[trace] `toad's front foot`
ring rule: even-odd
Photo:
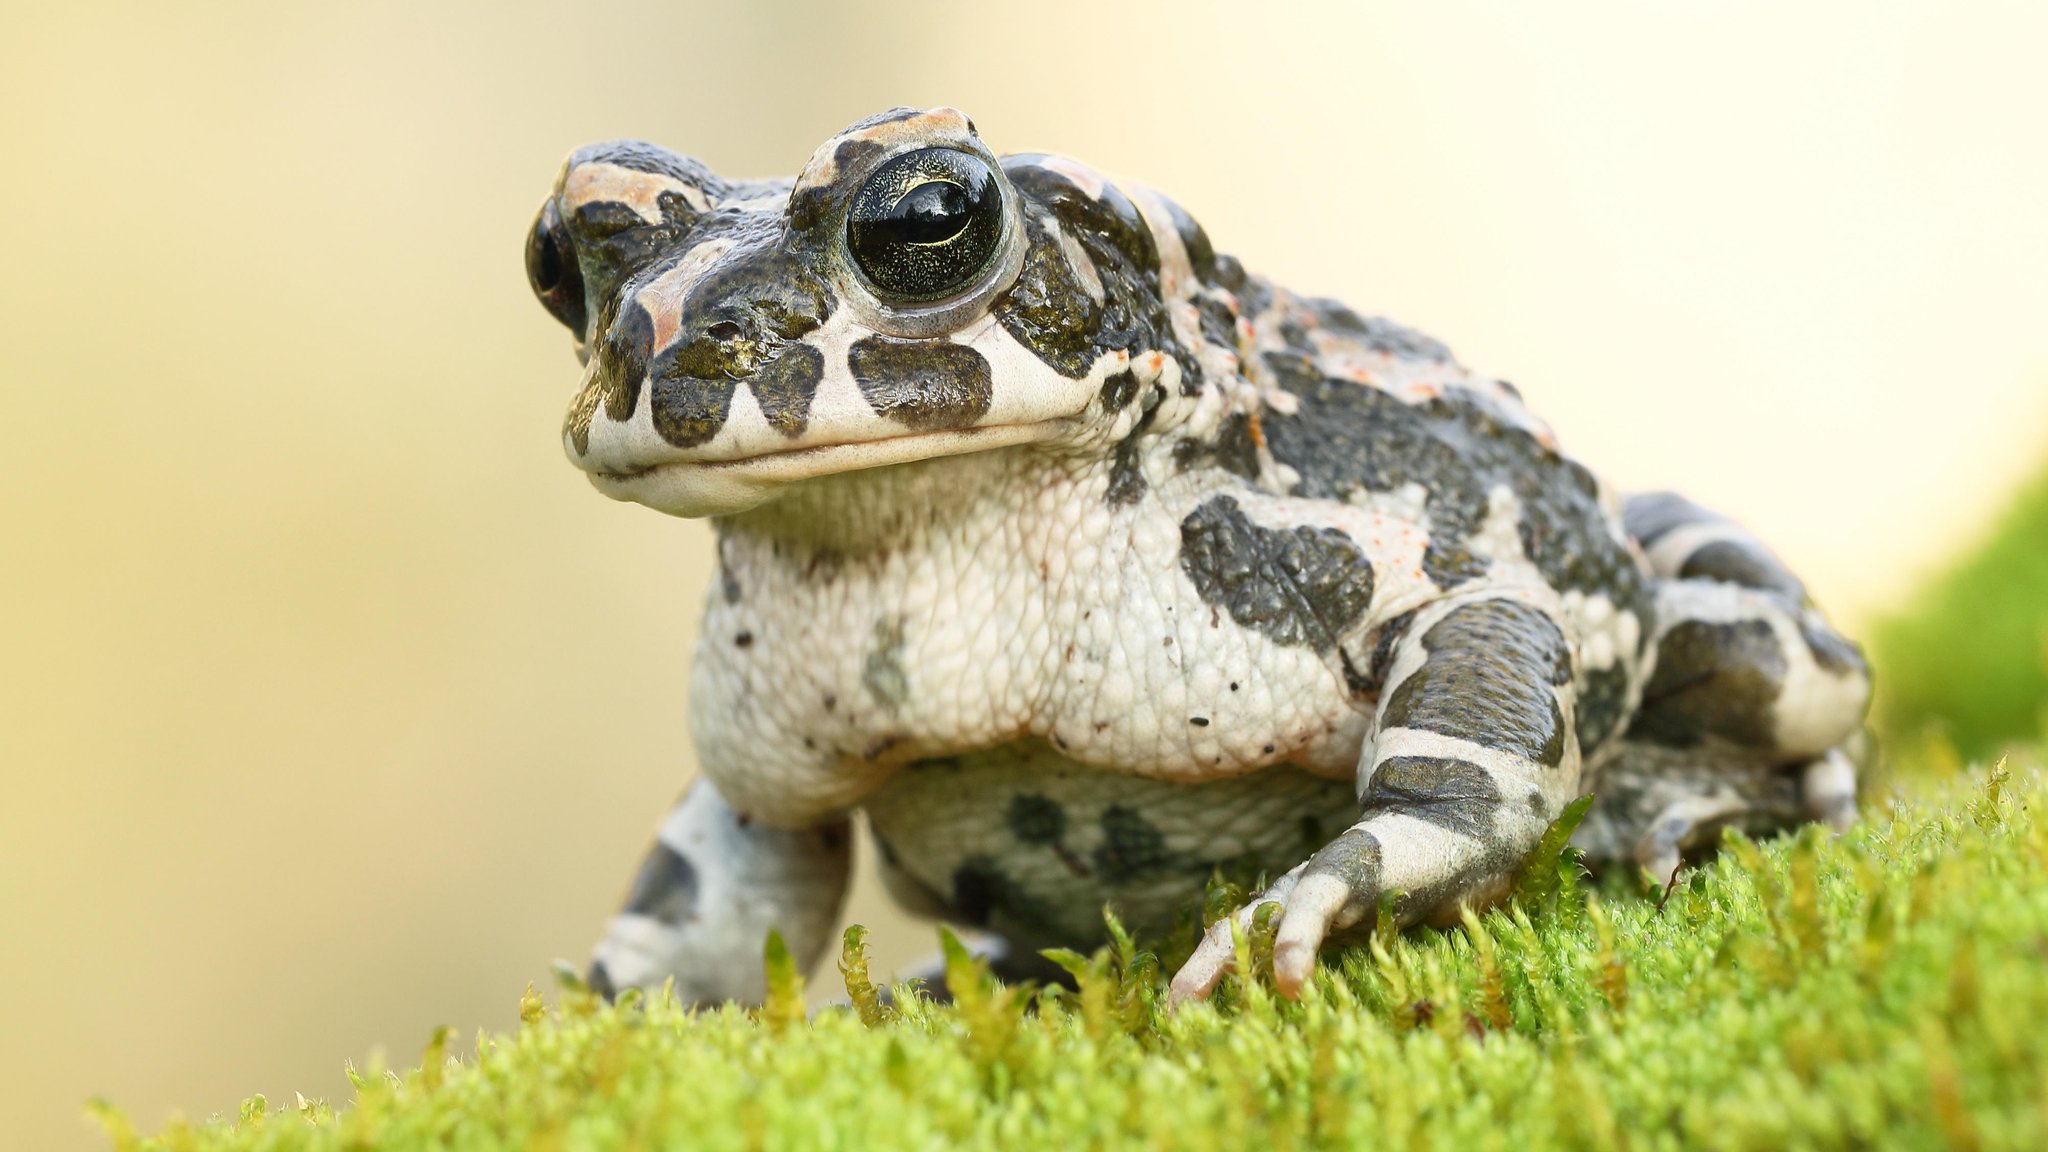
[[[1211,926],[1193,955],[1172,979],[1169,1003],[1205,998],[1235,963],[1234,933],[1249,934],[1259,907],[1273,904],[1278,918],[1272,957],[1274,985],[1283,995],[1295,999],[1313,971],[1319,951],[1328,937],[1357,925],[1375,912],[1381,892],[1381,846],[1372,833],[1361,826],[1352,828],[1286,874],[1234,914]]]
[[[653,991],[673,980],[675,993],[686,1004],[711,1005],[727,1001],[759,1004],[768,992],[761,962],[763,942],[771,930],[781,933],[802,969],[808,971],[828,946],[850,874],[851,852],[848,823],[843,817],[808,828],[776,828],[748,819],[729,806],[708,778],[695,780],[663,823],[625,902],[599,943],[588,977],[593,988],[608,998],[631,986]]]
[[[1261,904],[1280,905],[1273,955],[1274,983],[1283,996],[1298,997],[1327,938],[1372,916],[1385,892],[1396,896],[1392,915],[1397,923],[1426,919],[1470,903],[1487,903],[1505,892],[1506,882],[1574,791],[1578,768],[1570,647],[1550,614],[1516,599],[1486,599],[1441,605],[1420,617],[1396,649],[1394,683],[1383,699],[1374,740],[1362,756],[1361,819],[1233,916],[1214,926],[1172,982],[1171,1002],[1205,997],[1236,963],[1232,929],[1248,931]]]

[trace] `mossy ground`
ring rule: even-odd
[[[2048,685],[2048,483],[2025,496],[1993,544],[1931,588],[1915,611],[1880,630],[1877,654],[1893,750],[1855,831],[1834,840],[1817,830],[1757,845],[1737,837],[1668,892],[1644,890],[1625,876],[1588,884],[1568,856],[1542,856],[1513,903],[1456,929],[1385,935],[1330,962],[1300,1003],[1277,1000],[1261,979],[1228,982],[1212,1004],[1165,1012],[1161,958],[1126,940],[1092,958],[1066,957],[1081,974],[1079,993],[1001,989],[956,950],[950,980],[960,1000],[944,1008],[908,995],[889,1008],[872,994],[856,942],[844,958],[852,1006],[806,1017],[796,976],[770,955],[777,990],[765,1010],[690,1013],[661,997],[607,1007],[569,978],[548,1002],[529,994],[515,1034],[432,1038],[417,1069],[352,1071],[353,1101],[247,1102],[239,1115],[138,1137],[112,1107],[95,1106],[117,1148],[226,1149],[1298,1147],[1493,1148],[2048,1148],[2048,765],[2026,750],[2001,767],[1962,768],[1963,757],[2039,734]],[[1243,956],[1256,971],[1264,954],[1255,933]]]
[[[855,959],[855,1006],[806,1017],[791,972],[766,1010],[689,1013],[662,998],[610,1007],[568,982],[549,1004],[529,996],[516,1034],[479,1036],[465,1051],[437,1035],[416,1070],[356,1072],[350,1104],[248,1102],[240,1115],[137,1140],[108,1112],[117,1147],[186,1149],[505,1148],[1401,1147],[1444,1148],[1867,1146],[2021,1148],[2048,1147],[2048,846],[2048,783],[2032,763],[1959,777],[1878,801],[1864,825],[1839,841],[1811,832],[1759,845],[1739,840],[1665,894],[1582,886],[1571,866],[1542,868],[1515,904],[1449,931],[1411,933],[1348,954],[1298,1004],[1274,999],[1260,981],[1228,984],[1217,1003],[1166,1013],[1155,958],[1127,944],[1087,961],[1079,993],[1033,995],[996,987],[962,955],[955,957],[956,1007],[910,999],[892,1010],[865,993]]]

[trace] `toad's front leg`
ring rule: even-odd
[[[808,972],[826,948],[847,888],[851,857],[849,821],[844,816],[807,828],[772,828],[733,811],[707,779],[696,779],[664,821],[632,885],[623,908],[613,918],[597,948],[590,972],[592,987],[609,997],[625,987],[659,988],[670,978],[684,1003],[762,1002],[766,990],[761,948],[770,929],[779,930],[800,967]]]
[[[1171,983],[1173,1001],[1205,997],[1233,964],[1232,923],[1245,932],[1258,905],[1280,907],[1273,957],[1275,984],[1284,995],[1297,996],[1326,937],[1375,915],[1382,892],[1396,893],[1395,916],[1404,924],[1496,898],[1575,791],[1580,759],[1573,725],[1572,654],[1563,632],[1551,614],[1522,600],[1500,598],[1451,602],[1419,615],[1399,645],[1375,731],[1360,763],[1360,820],[1237,912],[1214,925]]]

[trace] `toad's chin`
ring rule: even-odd
[[[1054,419],[1033,422],[914,433],[872,441],[817,445],[726,460],[677,458],[626,471],[589,471],[591,482],[600,492],[616,500],[635,502],[674,516],[696,518],[737,514],[772,500],[790,484],[832,475],[1039,442],[1055,437],[1070,420]]]

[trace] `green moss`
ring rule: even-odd
[[[306,1101],[275,1111],[258,1097],[233,1116],[140,1139],[103,1111],[117,1147],[169,1149],[951,1147],[1305,1147],[1367,1143],[1426,1148],[1921,1146],[2041,1148],[2048,1133],[2048,888],[2039,881],[2048,863],[2048,782],[2035,764],[1964,776],[1874,805],[1867,823],[1839,841],[1810,832],[1762,845],[1741,840],[1665,894],[1550,884],[1458,929],[1381,939],[1338,960],[1299,1004],[1276,999],[1261,981],[1227,983],[1216,1003],[1167,1014],[1158,965],[1127,940],[1093,958],[1060,957],[1082,979],[1080,992],[1031,994],[999,987],[955,947],[947,948],[958,1008],[909,999],[888,1010],[868,996],[857,939],[846,956],[860,1008],[790,1014],[793,976],[777,956],[778,1006],[764,1013],[684,1011],[663,997],[606,1007],[570,980],[551,1007],[529,998],[516,1034],[482,1035],[464,1052],[437,1032],[418,1070],[352,1074],[356,1098],[343,1109]]]
[[[2048,698],[2048,475],[2043,475],[2014,502],[1986,545],[1937,580],[1911,603],[1909,610],[1879,626],[1873,647],[1878,674],[1880,724],[1887,733],[1910,737],[1932,727],[1968,757],[1990,757],[2004,744],[2041,735]]]

